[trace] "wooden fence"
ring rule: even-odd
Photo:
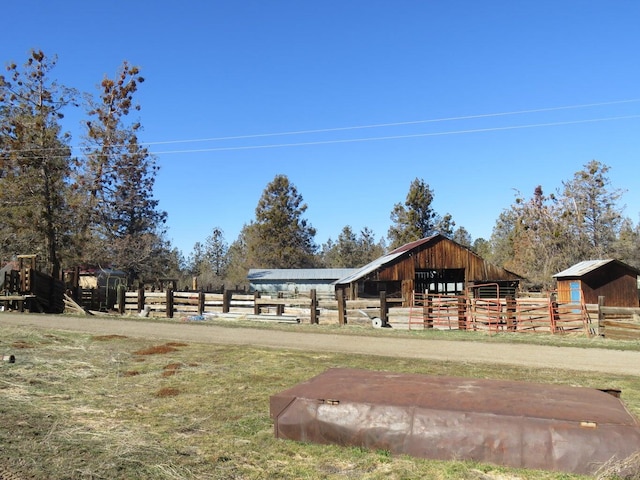
[[[342,297],[331,299],[317,297],[314,291],[307,295],[285,298],[282,294],[278,296],[262,296],[258,293],[250,294],[228,291],[224,293],[180,292],[169,289],[162,292],[152,292],[141,289],[134,292],[125,292],[123,288],[118,293],[118,309],[121,314],[140,314],[158,317],[179,318],[186,321],[203,320],[208,316],[220,315],[266,321],[342,324],[351,323],[371,324],[375,327],[388,326],[399,329],[473,330],[494,333],[498,332],[567,334],[572,333],[589,336],[600,335],[609,338],[640,338],[640,309],[626,309],[604,306],[604,298],[601,305],[561,304],[546,298],[479,299],[463,296],[415,295],[410,307],[400,307],[401,299],[389,298],[382,291],[378,299],[346,300]]]
[[[603,337],[615,339],[632,339],[636,340],[640,339],[640,308],[610,307],[605,306],[605,297],[598,297],[598,302],[597,306],[598,332]]]

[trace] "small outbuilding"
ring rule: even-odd
[[[333,296],[335,292],[333,284],[338,279],[351,274],[358,269],[350,268],[329,268],[327,269],[250,269],[247,277],[250,285],[250,291],[264,293],[277,293],[282,292],[290,294],[307,293],[314,288],[318,294]]]
[[[639,287],[638,279],[640,275],[640,270],[615,259],[605,259],[603,260],[591,260],[579,262],[571,267],[554,275],[557,282],[558,301],[562,303],[573,303],[598,304],[598,296],[605,296],[606,306],[628,307],[637,308],[639,304]]]
[[[424,294],[460,295],[472,288],[475,296],[491,298],[502,298],[514,296],[522,277],[490,263],[468,248],[440,234],[436,234],[404,245],[394,250],[335,282],[336,290],[341,289],[349,300],[379,296],[379,291],[385,291],[388,296],[402,298],[406,304],[411,297],[412,292]]]

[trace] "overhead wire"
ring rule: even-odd
[[[612,101],[541,108],[503,112],[499,112],[398,122],[393,122],[353,126],[279,132],[193,139],[173,140],[150,142],[140,142],[141,147],[176,144],[230,141],[283,136],[305,135],[413,125],[509,116],[616,105],[640,102],[640,98]],[[354,143],[374,141],[455,135],[534,128],[591,123],[639,118],[640,115],[632,115],[552,122],[470,129],[397,135],[389,135],[344,139],[336,139],[300,142],[253,145],[227,146],[178,150],[150,151],[152,155],[179,154],[280,148],[334,144]],[[86,152],[90,147],[80,146],[70,146],[71,150],[83,152],[84,156],[99,156],[94,152]],[[11,151],[15,153],[45,152],[49,150],[59,150],[59,147],[50,149],[21,149]],[[111,148],[119,148],[117,144]]]
[[[541,108],[506,112],[501,112],[429,119],[373,124],[354,126],[326,128],[321,129],[299,130],[284,132],[267,133],[193,139],[150,142],[144,143],[148,145],[208,142],[233,140],[279,136],[285,136],[333,132],[366,129],[381,128],[443,122],[465,120],[536,113],[604,106],[629,103],[639,103],[640,99],[628,99],[624,100],[573,105]]]
[[[498,127],[472,129],[452,131],[423,133],[399,135],[357,138],[353,139],[344,139],[306,142],[290,143],[227,147],[216,147],[200,149],[176,150],[160,151],[150,152],[155,155],[185,153],[197,153],[227,151],[261,149],[306,146],[362,142],[425,137],[429,137],[498,131],[555,126],[590,123],[619,120],[627,119],[640,118],[640,115],[635,115],[568,121]]]

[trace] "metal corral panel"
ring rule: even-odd
[[[553,470],[585,474],[593,473],[612,457],[623,459],[640,450],[640,426],[617,397],[596,389],[522,382],[390,373],[350,369],[330,369],[324,373],[270,398],[270,413],[273,418],[276,438],[387,450],[393,453],[440,460],[470,460],[522,468]]]

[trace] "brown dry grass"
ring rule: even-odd
[[[621,388],[623,400],[634,414],[640,415],[640,386],[637,377],[571,371],[380,357],[231,346],[171,344],[155,345],[139,338],[95,338],[88,335],[34,330],[27,327],[0,327],[0,347],[6,350],[21,341],[34,347],[20,351],[15,364],[0,364],[0,471],[24,479],[153,479],[220,480],[225,479],[340,480],[344,479],[393,480],[425,478],[439,480],[573,480],[589,478],[575,475],[505,468],[468,462],[439,462],[407,457],[395,457],[386,452],[275,440],[269,412],[269,396],[336,366],[414,373],[528,380],[534,382]],[[609,479],[622,470],[612,470],[600,478]],[[166,371],[179,371],[179,375],[163,376]]]

